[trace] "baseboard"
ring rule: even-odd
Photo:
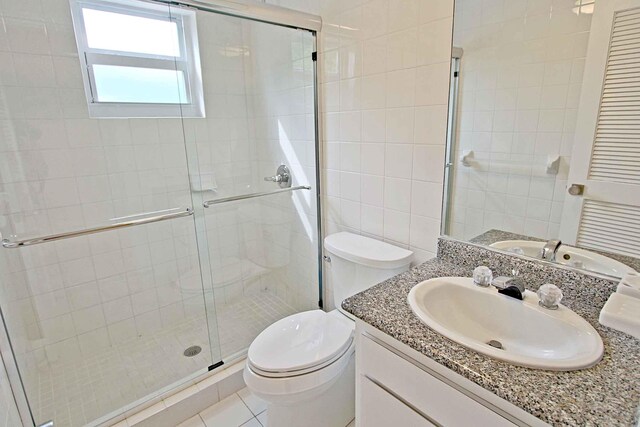
[[[245,362],[243,358],[220,371],[216,371],[185,388],[165,395],[160,400],[145,407],[137,407],[138,411],[133,410],[120,417],[111,419],[108,423],[102,425],[116,427],[173,427],[197,414],[208,407],[227,397],[245,387],[243,372]]]

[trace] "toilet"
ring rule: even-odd
[[[268,427],[344,427],[354,418],[355,406],[355,323],[351,315],[342,310],[340,302],[349,297],[408,269],[412,258],[413,252],[380,241],[346,232],[341,232],[325,237],[324,247],[330,259],[328,271],[333,287],[334,302],[337,309],[327,313],[321,310],[313,310],[295,314],[274,323],[260,333],[250,346],[244,371],[244,379],[251,392],[268,403]]]

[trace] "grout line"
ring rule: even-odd
[[[254,416],[254,417],[248,420],[239,426],[237,427],[241,427],[246,425],[250,422],[254,420],[256,420],[257,423],[258,421],[258,424],[262,426],[263,425],[259,422],[260,421],[256,419],[258,418]]]
[[[239,397],[241,401],[249,411],[254,417],[255,418],[257,414],[254,414],[250,407],[249,406],[244,400],[241,395],[237,392],[235,394]]]

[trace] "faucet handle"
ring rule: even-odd
[[[491,269],[485,266],[479,266],[474,269],[473,274],[473,282],[477,285],[483,287],[488,287],[492,283],[493,279],[493,274]]]
[[[269,181],[273,182],[278,183],[280,188],[287,188],[291,187],[291,175],[289,170],[286,165],[280,165],[276,171],[276,175],[272,176],[264,177],[264,181]]]
[[[539,299],[539,305],[545,308],[549,309],[554,310],[558,309],[559,304],[563,297],[563,293],[556,285],[550,284],[544,284],[537,290],[537,295]]]

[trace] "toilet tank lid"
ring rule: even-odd
[[[411,262],[413,252],[381,241],[347,232],[340,232],[327,236],[324,240],[324,246],[326,250],[335,255],[352,262],[370,267],[382,269],[393,269],[405,266]]]

